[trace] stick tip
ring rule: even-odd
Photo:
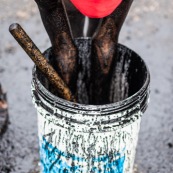
[[[17,23],[14,23],[9,26],[9,31],[12,31],[20,27],[21,26]]]

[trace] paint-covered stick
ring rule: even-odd
[[[51,83],[53,85],[57,88],[58,93],[65,99],[69,101],[74,101],[75,103],[75,99],[67,85],[64,82],[54,69],[48,62],[46,58],[45,58],[37,47],[30,38],[19,24],[15,23],[11,25],[10,24],[9,30],[10,32],[16,40],[29,56],[33,61],[36,65],[41,71],[48,79]]]

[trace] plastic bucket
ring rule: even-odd
[[[144,62],[136,53],[124,46],[120,45],[118,47],[118,60],[112,80],[112,85],[117,88],[111,88],[112,92],[110,97],[114,98],[115,93],[118,91],[123,99],[114,103],[103,105],[86,105],[69,102],[54,95],[47,90],[39,80],[39,74],[35,67],[33,68],[32,94],[33,102],[37,110],[38,116],[38,121],[40,152],[41,173],[72,173],[122,173],[132,173],[138,136],[141,118],[148,104],[150,75],[148,70]],[[121,79],[117,80],[118,75]],[[126,85],[123,89],[122,84]]]

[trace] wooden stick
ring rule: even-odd
[[[11,25],[10,24],[9,30],[10,32],[19,44],[25,51],[33,61],[36,65],[41,71],[57,89],[60,95],[65,99],[69,101],[74,101],[75,103],[75,99],[67,85],[64,82],[61,78],[56,72],[53,68],[48,62],[46,58],[45,58],[37,47],[30,38],[19,24],[15,23]]]

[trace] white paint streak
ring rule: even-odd
[[[83,33],[84,37],[87,37],[87,35],[89,27],[89,19],[86,15],[85,18],[84,24]]]

